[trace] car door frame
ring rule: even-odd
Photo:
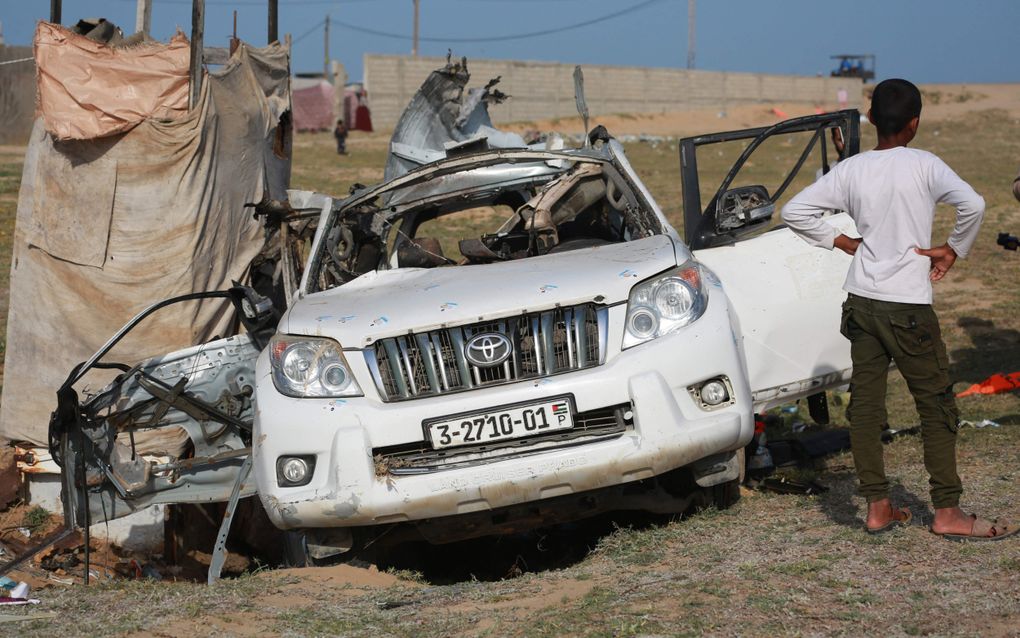
[[[845,145],[843,155],[844,159],[860,152],[860,112],[854,108],[838,111],[789,119],[770,126],[728,131],[683,138],[679,144],[685,240],[691,250],[695,250],[732,244],[767,227],[767,220],[736,230],[725,232],[718,231],[716,220],[717,203],[749,159],[765,140],[775,135],[811,131],[815,132],[778,190],[769,197],[774,203],[792,182],[820,139],[824,173],[828,171],[826,131],[838,126],[841,130]],[[751,140],[727,173],[719,187],[706,206],[702,207],[701,187],[698,174],[697,147],[745,139]]]

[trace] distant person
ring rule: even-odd
[[[841,61],[839,68],[839,74],[843,76],[848,76],[851,72],[851,63],[849,59],[843,58]]]
[[[348,134],[348,130],[342,119],[338,119],[333,133],[337,144],[337,153],[340,155],[347,155],[346,146],[346,139]]]
[[[878,130],[876,149],[840,161],[831,171],[796,195],[782,210],[783,220],[808,243],[829,249],[838,248],[853,256],[844,287],[849,294],[843,306],[841,332],[850,340],[852,365],[851,399],[847,414],[850,421],[851,445],[861,493],[867,500],[866,532],[876,534],[910,523],[911,510],[893,506],[884,466],[881,433],[887,422],[886,393],[889,364],[893,360],[907,382],[921,419],[924,456],[935,514],[930,531],[949,540],[998,540],[1015,535],[1020,528],[1002,520],[988,520],[964,513],[958,505],[963,488],[955,466],[958,414],[948,372],[948,359],[937,318],[932,308],[932,282],[941,280],[959,257],[965,257],[976,239],[985,208],[984,199],[933,153],[907,148],[917,132],[922,102],[918,87],[902,79],[882,81],[874,90],[868,117]],[[956,226],[946,243],[929,249],[936,203],[948,203],[956,208]],[[854,219],[862,238],[850,238],[819,218],[829,209],[845,210]]]
[[[840,87],[837,92],[837,99],[840,109],[846,109],[848,104],[848,91],[844,87]]]

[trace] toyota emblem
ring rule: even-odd
[[[512,353],[513,345],[509,338],[499,333],[480,333],[468,340],[464,348],[464,355],[471,364],[484,368],[494,367],[506,361]]]

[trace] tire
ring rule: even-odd
[[[735,479],[709,488],[711,501],[714,506],[721,511],[729,508],[738,502],[740,498],[740,487],[745,477],[745,452],[743,447],[736,452],[737,461],[740,468],[739,476]]]
[[[302,567],[313,566],[312,558],[308,556],[305,544],[305,537],[304,533],[297,531],[286,531],[284,534],[284,563],[286,567],[298,568]]]
[[[308,552],[306,533],[302,530],[291,530],[284,533],[284,562],[286,567],[313,567],[334,565],[344,563],[359,566],[369,565],[356,557],[357,553],[355,548],[325,558],[317,559]]]

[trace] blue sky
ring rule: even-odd
[[[917,82],[1020,82],[1020,0],[708,0],[698,0],[696,69],[802,74],[828,73],[831,53],[876,53],[878,77],[905,77]],[[560,61],[571,63],[685,67],[687,44],[687,0],[421,0],[421,36],[438,40],[421,42],[421,55],[445,55],[447,47],[470,58],[499,58]],[[361,32],[342,26],[338,22],[408,37],[412,30],[412,0],[280,0],[280,32],[295,36],[293,70],[314,72],[322,68],[323,18],[332,15],[331,57],[344,63],[352,80],[361,78],[363,53],[410,53],[411,41]],[[237,9],[239,37],[259,45],[266,41],[266,4],[264,0],[207,0],[206,43],[225,47],[231,31],[233,9]],[[7,44],[29,44],[36,20],[48,18],[49,3],[42,0],[1,0],[0,19]],[[63,20],[66,25],[81,17],[104,16],[132,32],[136,0],[63,0]],[[190,30],[190,0],[154,0],[153,35],[165,40],[177,26]],[[448,38],[493,38],[564,27],[629,9],[624,15],[592,25],[541,37],[479,42],[450,42]]]

